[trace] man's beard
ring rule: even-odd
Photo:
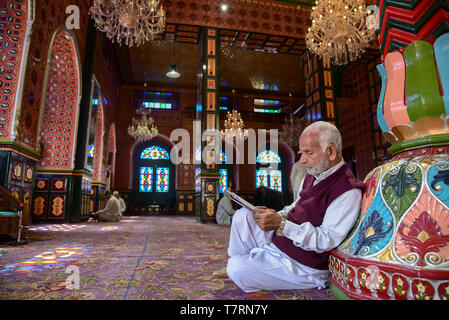
[[[326,157],[325,155],[322,155],[322,158],[319,163],[311,168],[306,168],[307,173],[316,177],[318,176],[325,171],[326,171],[329,166],[330,162]]]

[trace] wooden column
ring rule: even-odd
[[[328,59],[323,60],[307,51],[301,57],[304,73],[306,98],[306,116],[309,123],[321,120],[330,122],[337,125],[337,115],[336,102],[334,90],[334,85],[332,67]]]
[[[195,150],[196,162],[196,214],[199,215],[201,222],[215,221],[216,207],[219,196],[219,171],[216,162],[220,143],[219,130],[219,100],[220,78],[219,67],[220,53],[219,30],[212,28],[202,28],[200,50],[201,60],[200,71],[202,76],[199,80],[197,96],[197,115],[196,119],[201,121],[201,137],[205,133],[205,141],[201,141],[201,162],[199,165],[199,150]]]

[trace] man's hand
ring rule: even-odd
[[[256,209],[256,214],[254,214],[254,218],[257,225],[264,231],[268,231],[277,229],[280,225],[282,218],[275,210],[262,206],[257,206]]]

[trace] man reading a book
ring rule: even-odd
[[[261,290],[276,290],[324,288],[328,286],[328,253],[344,240],[357,219],[365,186],[362,182],[356,179],[342,158],[342,147],[341,136],[337,128],[332,124],[320,121],[309,125],[303,132],[299,140],[301,156],[300,160],[307,170],[307,174],[300,186],[298,197],[294,203],[277,212],[270,208],[259,206],[255,208],[255,213],[243,207],[235,212],[231,229],[228,251],[229,258],[226,270],[228,276],[245,292],[253,292]]]

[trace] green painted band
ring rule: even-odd
[[[334,296],[337,300],[353,300],[353,299],[346,295],[341,289],[337,287],[334,283],[330,282],[329,286],[329,290]]]
[[[426,136],[404,141],[393,145],[387,150],[393,155],[395,155],[402,152],[411,150],[419,148],[435,146],[449,145],[449,133],[442,134],[432,135]]]

